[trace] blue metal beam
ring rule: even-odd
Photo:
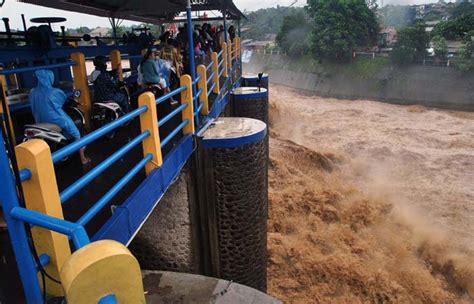
[[[3,214],[8,227],[8,231],[19,271],[21,280],[24,287],[25,296],[27,303],[42,303],[42,294],[38,280],[36,275],[37,271],[36,266],[29,247],[27,238],[27,234],[24,223],[14,218],[11,214],[13,209],[20,207],[19,203],[15,181],[10,165],[10,161],[6,153],[5,141],[0,131],[0,174],[2,177],[2,185],[0,188],[0,201],[2,204]]]

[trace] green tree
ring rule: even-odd
[[[248,19],[242,21],[242,28],[246,28],[243,34],[243,38],[245,39],[264,40],[266,34],[277,34],[282,26],[283,21],[286,16],[294,14],[296,12],[305,10],[304,8],[296,7],[288,7],[279,6],[270,8],[261,9],[254,12],[245,12]]]
[[[429,36],[426,31],[424,22],[418,22],[413,26],[404,28],[399,31],[397,35],[397,41],[395,44],[391,54],[391,58],[394,63],[402,65],[411,63],[417,60],[422,60],[425,56],[429,41]]]
[[[469,54],[470,52],[466,50],[467,49],[463,47],[458,51],[454,60],[454,65],[459,71],[463,72],[467,72],[473,70],[474,70],[474,61]]]
[[[431,41],[433,46],[434,52],[436,57],[441,59],[445,59],[448,54],[448,46],[445,38],[441,36],[434,36]]]
[[[312,49],[317,58],[322,59],[324,58],[335,61],[348,61],[351,57],[351,53],[355,48],[371,46],[375,44],[379,30],[377,19],[373,11],[369,9],[364,0],[308,0],[308,4],[307,8],[310,16],[313,18],[312,27],[312,33],[310,39]]]
[[[466,58],[471,58],[473,53],[474,53],[474,30],[470,30],[472,31],[467,32],[463,39],[463,41],[465,45],[465,54]]]
[[[465,1],[456,5],[453,9],[451,13],[451,19],[455,19],[464,15],[469,15],[474,16],[474,4],[470,2],[466,1]]]
[[[307,14],[302,10],[300,10],[295,12],[291,15],[285,17],[282,25],[278,34],[276,38],[277,43],[280,48],[290,56],[296,56],[308,53],[309,49],[309,44],[308,37],[311,30]]]
[[[433,35],[438,35],[442,36],[448,40],[453,40],[462,39],[466,34],[474,29],[474,14],[464,14],[457,18],[448,20],[448,21],[441,22],[436,25],[433,30]]]

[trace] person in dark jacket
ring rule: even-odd
[[[95,69],[92,73],[90,79],[94,86],[94,102],[114,102],[118,104],[121,108],[124,113],[128,113],[130,109],[130,106],[128,98],[126,94],[120,90],[120,86],[117,73],[116,71],[107,71],[107,57],[100,55],[94,58],[94,63]]]

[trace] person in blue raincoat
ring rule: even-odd
[[[80,139],[81,135],[78,129],[70,117],[63,111],[63,106],[67,99],[67,97],[63,91],[53,87],[54,79],[54,75],[52,71],[48,70],[37,70],[35,74],[38,83],[36,87],[32,89],[29,96],[29,100],[34,118],[37,123],[51,123],[60,127],[65,137],[69,139],[76,140]],[[83,164],[88,164],[91,160],[85,156],[85,146],[79,150],[80,157]]]

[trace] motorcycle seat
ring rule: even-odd
[[[121,108],[116,102],[112,101],[107,101],[105,102],[97,102],[93,104],[96,107],[103,107],[108,108],[114,111],[121,109]]]
[[[38,124],[33,124],[25,125],[25,129],[28,128],[34,128],[39,129],[45,131],[54,131],[60,133],[62,132],[62,130],[58,125],[50,123],[36,123]]]

